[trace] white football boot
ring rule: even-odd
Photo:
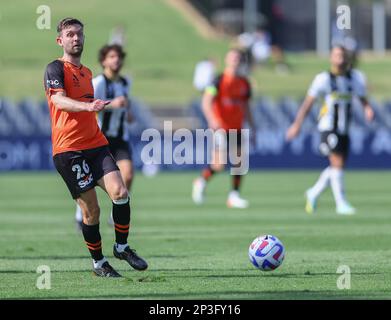
[[[336,210],[337,214],[344,215],[352,215],[356,213],[356,209],[347,202],[343,202],[339,204],[338,204],[336,208]]]
[[[195,179],[193,183],[192,198],[195,204],[200,205],[204,203],[204,196],[206,185],[206,183],[204,179],[200,177],[196,179]]]
[[[305,207],[305,211],[309,214],[311,214],[315,213],[317,206],[317,198],[312,196],[311,197],[310,189],[308,189],[305,193],[306,203]]]
[[[237,191],[231,191],[228,196],[227,202],[227,206],[230,208],[238,208],[243,209],[248,208],[249,204],[250,203],[246,200],[240,197],[239,192]]]

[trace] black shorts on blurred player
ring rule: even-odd
[[[319,148],[320,153],[324,156],[328,156],[332,153],[340,154],[346,158],[349,152],[350,140],[348,135],[342,135],[332,131],[326,131],[321,133],[321,140]]]
[[[106,137],[109,143],[109,148],[111,153],[116,161],[125,160],[132,160],[132,149],[127,141],[123,140],[124,139],[116,138]]]
[[[113,156],[110,152],[108,146],[104,146],[92,149],[77,151],[72,151],[56,154],[53,158],[55,166],[65,182],[71,194],[73,199],[79,198],[81,193],[83,193],[93,188],[97,185],[97,181],[107,174],[113,171],[120,171]]]

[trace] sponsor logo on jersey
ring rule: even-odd
[[[59,84],[59,80],[49,80],[49,78],[46,82],[47,86],[50,87],[54,87],[59,86],[60,82]]]

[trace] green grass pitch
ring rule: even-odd
[[[193,205],[190,198],[192,180],[198,173],[161,174],[151,179],[138,174],[134,183],[132,230],[129,243],[151,264],[149,270],[140,273],[130,269],[125,263],[114,258],[111,251],[114,238],[114,231],[106,223],[111,204],[105,195],[99,191],[102,213],[101,229],[104,252],[112,264],[125,277],[121,279],[103,279],[92,276],[90,258],[81,236],[76,232],[74,224],[74,205],[59,175],[52,173],[10,173],[0,175],[0,298],[40,298],[56,299],[79,298],[96,299],[103,298],[126,299],[359,299],[391,298],[391,221],[390,172],[347,171],[346,178],[349,199],[359,209],[356,216],[344,217],[335,215],[332,196],[329,191],[321,198],[317,215],[309,216],[303,212],[303,192],[319,176],[317,171],[261,171],[250,173],[245,179],[242,194],[251,201],[251,208],[244,210],[226,209],[225,202],[230,180],[228,174],[217,176],[208,187],[206,205],[199,207]],[[252,240],[260,234],[272,234],[278,236],[286,246],[286,259],[277,271],[267,273],[256,270],[248,261],[247,250]],[[51,290],[38,290],[35,283],[40,275],[36,271],[39,265],[48,265],[51,271]],[[351,269],[351,289],[337,289],[337,267],[345,264]]]

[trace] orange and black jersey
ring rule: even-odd
[[[59,59],[50,63],[46,69],[44,79],[44,85],[49,107],[51,117],[52,133],[53,155],[68,151],[73,151],[86,150],[109,144],[99,128],[95,112],[67,112],[56,108],[51,100],[51,96],[57,92],[64,91],[69,98],[82,102],[92,102],[94,99],[94,90],[92,84],[92,73],[88,68],[82,65],[76,66],[69,62]]]
[[[244,77],[223,73],[217,77],[212,85],[205,90],[214,95],[212,110],[214,115],[219,121],[222,128],[227,130],[230,129],[240,129],[242,128],[245,116],[245,108],[249,101],[252,95],[251,86],[248,80]]]

